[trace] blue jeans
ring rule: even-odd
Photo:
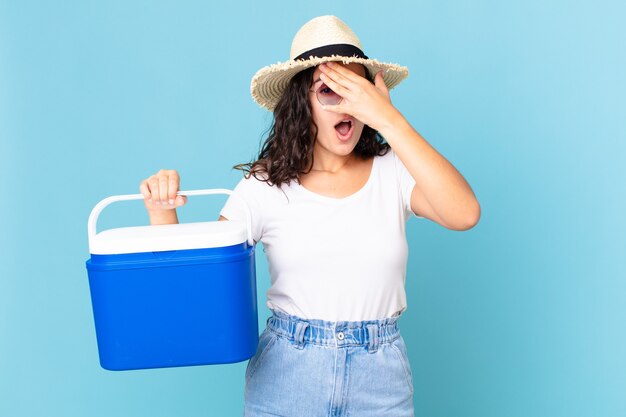
[[[413,402],[413,382],[405,345],[397,326],[398,317],[372,321],[354,322],[330,322],[319,320],[305,320],[273,310],[273,315],[268,319],[267,328],[262,332],[256,353],[249,361],[246,371],[245,400],[244,417],[271,416],[293,417],[386,416],[401,417],[414,415]]]

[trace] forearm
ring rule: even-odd
[[[389,118],[387,123],[379,129],[379,133],[384,137],[415,180],[418,188],[423,194],[432,208],[446,224],[456,227],[477,223],[480,213],[480,206],[470,186],[458,170],[439,153],[412,127],[399,111],[395,110]]]

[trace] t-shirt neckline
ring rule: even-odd
[[[370,187],[370,183],[373,181],[374,173],[375,169],[376,169],[379,157],[378,156],[374,156],[372,164],[368,178],[365,184],[359,189],[353,193],[344,197],[336,197],[326,196],[313,191],[305,187],[300,183],[296,181],[295,183],[297,188],[303,192],[312,196],[320,200],[338,203],[345,202],[353,199],[363,193],[366,189]]]

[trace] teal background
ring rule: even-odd
[[[429,221],[412,219],[406,228],[411,251],[407,274],[408,309],[401,322],[414,374],[416,415],[434,417],[521,417],[626,416],[626,268],[625,253],[626,211],[626,121],[626,7],[619,1],[349,1],[290,2],[38,1],[0,1],[0,250],[0,416],[236,416],[242,413],[244,364],[109,373],[99,367],[85,262],[88,258],[86,221],[91,208],[105,196],[138,192],[139,181],[162,167],[180,170],[184,189],[234,186],[241,175],[230,167],[253,157],[272,116],[256,106],[249,96],[249,79],[260,67],[287,59],[294,32],[311,17],[336,13],[356,31],[368,56],[409,66],[412,75],[391,93],[394,103],[430,143],[460,170],[473,188],[483,208],[480,223],[468,232],[453,232]],[[113,205],[102,214],[99,229],[148,223],[141,202]],[[179,214],[183,222],[215,219],[223,199],[196,196]],[[258,292],[262,307],[270,278],[261,247],[257,252]],[[258,320],[262,325],[269,312],[263,307]]]

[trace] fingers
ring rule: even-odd
[[[142,181],[140,185],[140,191],[143,196],[146,207],[151,210],[158,209],[172,209],[186,204],[186,197],[176,195],[180,187],[180,178],[176,170],[160,170],[159,172]]]
[[[366,97],[370,97],[375,100],[377,96],[383,96],[390,102],[390,95],[385,83],[382,69],[377,72],[372,83],[364,77],[359,75],[351,70],[335,62],[327,62],[319,66],[321,71],[320,78],[329,88],[342,97],[353,102],[362,100]]]
[[[321,73],[323,74],[320,74],[320,78],[326,85],[328,87],[333,91],[342,97],[346,97],[348,95],[349,91],[349,90],[342,85],[338,84],[336,81],[325,74]]]
[[[320,65],[320,69],[323,73],[332,78],[338,82],[349,87],[357,84],[363,81],[365,78],[339,64],[335,62],[329,61],[331,62],[324,63]]]
[[[168,182],[169,184],[168,177],[165,175],[159,175],[158,180],[159,189],[157,190],[159,191],[158,196],[158,200],[160,200],[160,204],[167,204],[168,196]]]
[[[327,82],[327,85],[332,88],[329,84],[331,81],[335,83],[334,85],[339,89],[338,85],[345,88],[345,91],[349,91],[358,92],[362,90],[367,89],[370,82],[364,77],[333,61],[319,65],[320,69],[323,72],[320,78]],[[379,70],[374,77],[374,86],[381,91],[387,96],[389,96],[388,89],[384,81],[384,70]],[[339,92],[333,89],[334,91]]]
[[[319,65],[321,71],[320,78],[323,82],[335,92],[344,98],[350,91],[357,91],[359,87],[358,83],[353,79],[351,77],[363,78],[351,71],[346,69],[339,65],[332,62]]]
[[[342,104],[339,104],[335,105],[321,105],[321,106],[323,110],[328,111],[335,113],[339,113],[343,114],[348,113],[348,109],[345,109]]]
[[[173,205],[176,198],[176,194],[179,190],[179,179],[177,171],[171,171],[168,182],[167,196],[168,204]]]

